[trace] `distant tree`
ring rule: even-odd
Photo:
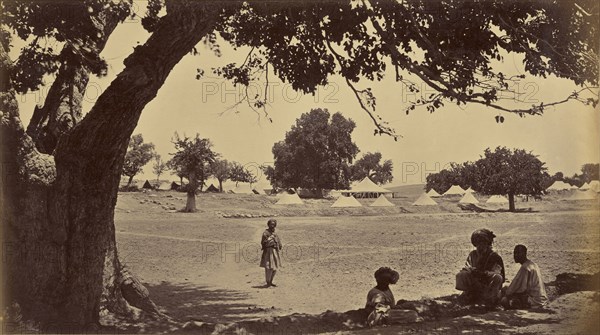
[[[230,166],[230,170],[229,179],[236,182],[236,187],[239,182],[254,183],[257,181],[257,177],[248,169],[239,163],[237,162],[232,162]]]
[[[169,161],[167,161],[166,164],[167,164],[167,168],[173,171],[172,174],[176,175],[179,179],[180,181],[180,185],[182,185],[183,187],[184,183],[183,178],[187,178],[186,177],[185,173],[176,167],[171,166],[169,163]],[[180,188],[180,190],[186,189],[184,188]]]
[[[153,171],[156,176],[157,176],[157,181],[159,181],[160,176],[166,171],[168,170],[168,165],[164,162],[159,154],[155,154],[155,161],[153,165]]]
[[[566,183],[572,186],[581,187],[585,182],[583,176],[576,173],[573,176],[569,177],[564,177],[563,180]]]
[[[219,191],[223,193],[222,183],[230,178],[231,172],[231,164],[225,159],[221,160],[217,159],[212,163],[210,165],[210,171],[212,175],[219,181]]]
[[[261,165],[260,168],[263,174],[270,183],[272,185],[273,189],[276,189],[282,187],[278,181],[275,175],[275,170],[273,166],[269,165]]]
[[[347,188],[349,184],[350,165],[358,152],[357,146],[352,142],[351,134],[355,127],[354,121],[344,118],[339,112],[332,115],[331,118],[327,109],[313,109],[308,113],[302,114],[293,127],[287,132],[284,140],[274,144],[272,151],[275,159],[274,166],[274,172],[271,177],[276,179],[279,184],[287,188],[304,188],[313,190],[322,197],[322,189],[338,189]]]
[[[552,176],[552,180],[555,181],[563,181],[564,177],[564,176],[563,172],[560,172],[560,171],[556,173]]]
[[[444,169],[439,172],[435,173],[431,173],[426,176],[426,182],[425,189],[427,192],[432,189],[441,194],[448,190],[452,185],[456,184],[456,180],[458,180],[458,178],[454,172],[447,169]]]
[[[351,166],[351,175],[350,180],[354,181],[361,180],[368,176],[373,182],[381,185],[392,181],[393,177],[392,173],[393,169],[393,165],[391,160],[386,160],[381,164],[382,155],[378,152],[373,153],[367,152]]]
[[[122,174],[129,177],[127,186],[130,186],[134,177],[138,174],[143,172],[143,167],[155,156],[154,148],[154,144],[150,143],[144,143],[142,134],[137,134],[132,136],[129,142],[128,149],[126,153],[122,171]]]
[[[477,175],[475,172],[475,168],[473,162],[467,162],[460,164],[452,162],[449,168],[441,170],[439,173],[433,173],[426,176],[426,191],[434,189],[441,194],[448,190],[453,185],[458,185],[464,189],[472,187],[476,184]]]
[[[589,183],[593,180],[600,180],[600,164],[596,163],[597,164],[591,163],[586,163],[588,164],[584,164],[581,168],[582,174],[582,178],[585,183]]]
[[[186,188],[187,194],[187,200],[184,212],[196,212],[196,192],[199,186],[203,184],[208,174],[210,164],[214,162],[216,155],[212,150],[212,145],[209,139],[200,138],[198,133],[193,139],[185,136],[182,139],[176,132],[172,141],[175,147],[176,151],[168,162],[168,166],[172,169],[185,176],[189,182]]]
[[[543,162],[531,153],[521,149],[516,149],[513,151],[504,147],[498,147],[493,151],[486,149],[483,157],[474,163],[478,175],[477,182],[473,187],[478,192],[489,195],[502,194],[507,194],[509,202],[509,211],[515,211],[515,203],[514,196],[518,194],[531,195],[541,195],[544,190],[544,184],[549,177]]]

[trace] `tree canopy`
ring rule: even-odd
[[[303,188],[315,190],[348,188],[349,183],[350,164],[358,152],[358,148],[351,138],[351,134],[355,127],[355,123],[351,119],[347,119],[338,112],[332,115],[325,109],[312,109],[311,111],[300,116],[282,141],[275,143],[272,150],[274,157],[274,175],[269,176],[276,180],[279,185],[288,188]]]
[[[596,163],[596,164],[592,163],[589,163],[582,165],[581,170],[582,173],[581,178],[584,183],[588,183],[592,181],[593,180],[600,180],[600,164]]]
[[[230,178],[231,163],[224,159],[215,159],[215,161],[210,164],[210,172],[212,176],[216,178],[219,182],[219,192],[223,192],[222,184]]]
[[[467,162],[459,164],[452,162],[448,168],[444,169],[437,173],[428,174],[426,178],[426,192],[432,189],[441,194],[447,191],[452,185],[458,185],[464,189],[475,186],[477,176],[474,171],[475,165],[471,162]]]
[[[158,181],[160,177],[164,172],[168,170],[168,166],[167,166],[166,162],[163,161],[161,156],[157,153],[155,156],[155,161],[153,165],[153,172],[157,177],[157,181]]]
[[[247,168],[241,164],[237,162],[231,162],[229,170],[229,179],[236,182],[236,187],[239,182],[250,183],[254,183],[257,181],[257,177]]]
[[[553,176],[552,181],[558,180],[560,181],[564,181],[572,185],[579,187],[586,183],[589,183],[593,180],[600,180],[600,164],[596,163],[587,163],[582,165],[580,170],[581,174],[576,173],[570,177],[566,176],[561,172],[558,172]]]
[[[393,165],[391,160],[386,160],[382,163],[381,161],[382,157],[381,153],[377,152],[373,153],[367,152],[351,166],[351,175],[350,180],[355,181],[361,180],[368,176],[372,181],[380,185],[391,182],[393,178],[392,171],[393,173]]]
[[[522,149],[516,149],[512,150],[505,147],[498,147],[493,151],[488,148],[484,151],[484,155],[478,160],[474,162],[466,162],[461,164],[451,163],[449,168],[427,176],[426,190],[434,189],[440,194],[445,192],[453,185],[458,185],[464,189],[471,188],[475,191],[487,195],[508,195],[510,211],[515,211],[514,195],[540,195],[551,183],[551,177],[546,171],[545,163],[541,162],[535,155]]]
[[[469,102],[523,115],[541,115],[546,107],[572,100],[596,106],[599,98],[590,87],[598,85],[598,4],[590,0],[574,3],[555,0],[542,2],[490,1],[416,1],[370,1],[291,4],[294,10],[283,12],[270,3],[246,2],[239,8],[223,11],[217,30],[223,38],[236,46],[252,46],[246,62],[240,65],[232,64],[215,71],[236,83],[247,85],[253,73],[266,76],[268,83],[269,67],[283,82],[290,82],[295,89],[308,93],[314,92],[317,86],[327,84],[329,75],[340,74],[353,91],[362,109],[370,115],[376,127],[375,132],[395,135],[394,130],[375,113],[376,100],[370,88],[358,88],[359,79],[382,80],[388,68],[394,69],[395,80],[421,96],[408,104],[405,109],[406,113],[422,105],[432,112],[448,103],[463,105]],[[543,77],[551,75],[569,79],[582,87],[579,91],[566,93],[562,99],[516,108],[503,102],[502,93],[515,93],[511,86],[525,75],[505,73],[494,69],[507,52],[522,53],[526,72]],[[424,93],[416,81],[425,83],[433,92]],[[264,107],[267,103],[258,101],[255,107]],[[303,62],[289,62],[300,58]]]
[[[136,134],[131,137],[129,144],[127,154],[126,152],[123,168],[123,175],[128,176],[129,178],[127,186],[131,184],[133,177],[143,172],[143,168],[156,154],[154,144],[150,143],[144,143],[142,134]]]
[[[486,195],[507,194],[509,198],[509,210],[515,211],[514,196],[519,194],[528,195],[541,195],[545,188],[545,184],[550,177],[546,171],[545,163],[541,162],[537,157],[530,152],[520,149],[511,150],[504,147],[497,147],[494,151],[486,149],[483,157],[474,163],[476,176],[473,188],[476,191]]]
[[[189,182],[187,186],[187,190],[188,200],[184,211],[191,212],[196,211],[195,198],[195,194],[198,188],[204,183],[210,172],[210,166],[218,155],[212,151],[212,144],[209,139],[202,138],[197,134],[192,138],[185,136],[182,139],[176,132],[173,141],[176,151],[168,162],[168,165],[172,170],[177,171],[187,178]]]

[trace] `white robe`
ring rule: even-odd
[[[540,269],[535,263],[530,260],[528,260],[522,264],[517,274],[506,290],[506,295],[509,296],[515,294],[527,292],[528,296],[528,300],[531,306],[542,306],[546,304],[548,300],[544,284],[542,280]]]

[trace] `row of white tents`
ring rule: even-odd
[[[551,191],[554,190],[560,191],[569,190],[577,190],[569,197],[563,200],[592,200],[598,197],[597,193],[600,193],[600,181],[594,180],[589,183],[587,183],[578,188],[562,181],[555,181],[547,190]],[[466,191],[457,185],[452,185],[446,192],[441,195],[433,189],[431,189],[426,193],[425,193],[412,204],[419,206],[428,205],[434,205],[438,204],[431,198],[446,196],[457,195],[464,195],[459,201],[459,203],[470,204],[478,204],[479,202],[473,195],[474,191],[469,187]],[[501,195],[493,195],[485,202],[488,204],[508,204],[508,199]]]
[[[347,196],[341,195],[331,206],[332,208],[351,207],[362,207],[363,205],[352,195]],[[280,196],[279,200],[276,203],[276,205],[301,205],[305,203],[299,198],[297,194],[287,194],[287,193]],[[412,205],[417,206],[423,206],[438,205],[427,193],[423,193]],[[381,195],[368,206],[373,207],[393,207],[395,205],[389,201],[385,195]],[[505,197],[500,195],[493,195],[485,202],[489,204],[507,204],[509,200]],[[474,197],[473,193],[469,192],[464,195],[459,201],[459,203],[468,204],[477,204],[480,202]]]
[[[452,196],[457,195],[463,195],[469,193],[473,193],[474,191],[470,187],[466,190],[461,187],[458,185],[452,185],[447,191],[442,194],[440,194],[432,188],[427,193],[428,196],[431,197]]]
[[[362,207],[363,205],[352,195],[346,196],[342,194],[331,206],[332,208],[355,207]],[[280,196],[278,202],[277,200],[276,205],[300,205],[304,204],[304,203],[297,194],[287,194],[287,193]],[[368,206],[373,207],[391,207],[396,206],[388,200],[385,195],[381,195]]]
[[[580,187],[574,186],[567,183],[563,181],[555,181],[551,186],[547,188],[547,191],[555,191],[574,190],[585,191],[590,190],[597,193],[600,193],[600,181],[594,179],[592,182],[586,183]],[[431,197],[436,197],[454,195],[463,195],[467,193],[473,193],[474,191],[469,187],[466,191],[458,185],[452,185],[447,191],[440,195],[440,194],[433,189],[426,193]]]
[[[384,196],[394,193],[374,183],[370,178],[366,177],[361,181],[353,185],[350,190],[345,190],[333,191],[329,194],[338,198],[331,207],[360,207],[363,205],[355,198],[373,198],[377,199],[369,206],[376,207],[386,207],[395,206]],[[472,188],[464,189],[458,185],[452,185],[446,192],[440,194],[431,188],[427,193],[423,193],[412,205],[417,206],[427,206],[438,205],[433,198],[445,196],[462,196],[458,202],[464,204],[476,204],[481,203],[474,197]],[[581,200],[596,199],[597,195],[596,193],[600,192],[600,182],[595,180],[578,188],[561,181],[557,181],[550,186],[547,190],[569,190],[577,189],[579,190],[564,200]],[[253,184],[245,183],[237,183],[229,181],[223,183],[223,190],[229,193],[242,194],[267,194],[272,187],[265,181]],[[304,203],[300,197],[296,194],[290,194],[283,192],[278,195],[277,205],[292,205]],[[508,204],[508,199],[501,195],[494,195],[487,199],[486,204]],[[160,190],[170,190],[178,183],[174,182],[163,182],[156,188]],[[218,190],[218,180],[206,180],[207,187],[204,189]]]
[[[584,191],[591,190],[597,193],[600,193],[600,181],[596,180],[592,180],[591,182],[583,184],[581,187],[574,186],[567,183],[563,181],[556,181],[546,190],[551,191],[577,190]]]
[[[412,204],[416,206],[420,206],[439,205],[435,201],[430,194],[432,190],[430,192],[424,193]],[[474,197],[473,192],[465,192],[461,199],[460,198],[459,203],[466,204],[477,204],[481,202]],[[493,195],[485,202],[488,204],[508,204],[508,199],[501,195]],[[436,197],[440,197],[439,193]],[[438,193],[433,190],[436,194]]]

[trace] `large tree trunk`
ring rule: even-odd
[[[511,212],[515,212],[516,208],[515,207],[515,199],[514,194],[509,193],[508,195],[509,205],[509,211]]]
[[[43,153],[51,154],[55,148],[59,138],[81,120],[82,116],[81,106],[89,78],[87,70],[82,65],[72,65],[68,64],[62,66],[58,73],[56,79],[50,88],[48,96],[43,107],[36,106],[27,130],[39,151]],[[66,50],[62,52],[70,52]]]
[[[212,27],[217,17],[216,12],[206,13],[199,3],[178,1],[168,3],[168,13],[148,41],[125,60],[126,67],[99,98],[89,114],[69,132],[61,136],[55,150],[55,166],[52,157],[37,152],[19,121],[15,95],[9,91],[2,92],[0,107],[2,112],[2,160],[3,166],[2,211],[5,245],[14,246],[13,250],[6,254],[8,265],[4,268],[7,288],[6,302],[19,302],[24,317],[39,322],[43,330],[80,332],[98,326],[100,309],[119,309],[123,304],[119,286],[120,276],[113,219],[121,170],[129,139],[146,104],[152,100],[174,66]]]
[[[51,154],[54,150],[60,137],[69,131],[73,126],[81,121],[82,115],[82,104],[89,79],[89,73],[83,64],[84,60],[75,58],[73,54],[84,54],[94,59],[94,55],[87,55],[86,51],[75,41],[66,45],[61,54],[63,62],[51,87],[42,107],[35,107],[33,115],[27,128],[27,133],[32,139],[38,152]],[[125,18],[123,13],[112,10],[106,10],[91,18],[90,22],[98,32],[97,38],[87,41],[85,49],[92,50],[98,54],[103,50],[110,36],[120,21]]]
[[[196,199],[195,194],[198,187],[197,179],[193,171],[190,175],[188,179],[189,182],[187,186],[187,198],[186,205],[183,211],[188,213],[195,212],[197,211],[196,204]]]

